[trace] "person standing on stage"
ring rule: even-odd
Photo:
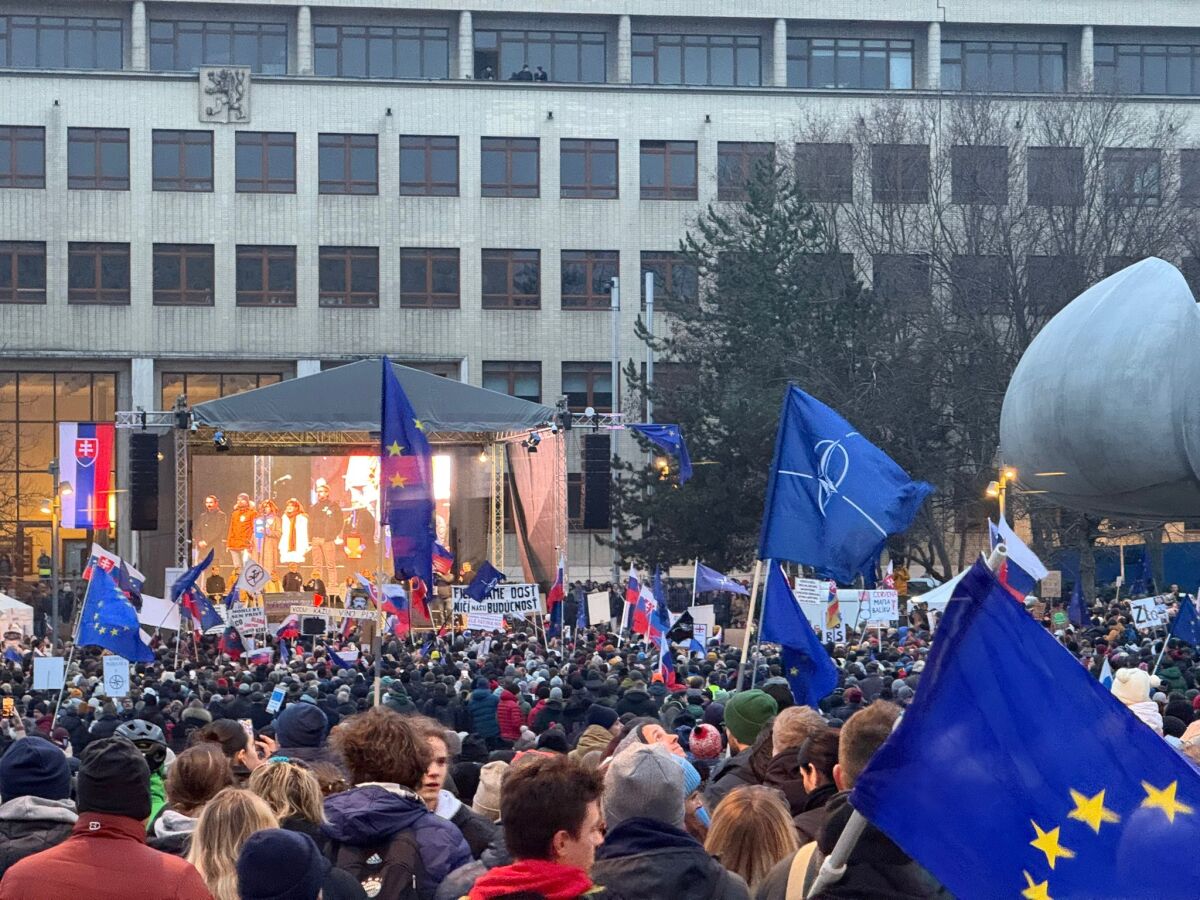
[[[342,509],[330,500],[330,489],[324,479],[318,479],[315,485],[316,501],[310,509],[309,518],[309,528],[312,547],[312,565],[322,570],[326,584],[337,584],[337,552],[343,541],[342,535],[344,520]]]
[[[296,498],[291,498],[286,502],[281,524],[281,534],[279,548],[280,561],[295,566],[305,563],[310,548],[309,539],[309,521],[304,509]]]
[[[229,524],[227,514],[220,509],[218,498],[214,495],[207,495],[204,501],[204,510],[200,515],[194,532],[195,561],[199,562],[207,555],[210,549],[215,551],[213,560],[217,565],[224,549]]]
[[[237,494],[235,506],[229,517],[227,545],[232,565],[240,569],[253,546],[255,510],[248,494],[244,492]]]
[[[282,524],[280,511],[273,499],[268,498],[258,503],[258,513],[262,523],[262,546],[259,562],[263,569],[270,574],[272,582],[277,581],[280,564],[280,543],[282,531]]]

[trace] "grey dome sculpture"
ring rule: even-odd
[[[1003,403],[1000,426],[1002,461],[1018,469],[1018,483],[1029,489],[1044,490],[1050,502],[1091,514],[1167,521],[1200,516],[1200,311],[1183,276],[1172,264],[1151,257],[1119,271],[1085,291],[1051,319],[1031,343],[1013,373]]]

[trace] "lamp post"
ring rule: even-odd
[[[989,483],[986,490],[986,497],[998,500],[999,508],[999,517],[1002,522],[1006,518],[1006,496],[1009,484],[1016,481],[1018,474],[1017,469],[1003,465],[999,472],[999,479]]]
[[[50,603],[52,638],[51,648],[59,637],[59,537],[62,510],[61,501],[62,496],[72,494],[72,488],[69,482],[59,482],[59,460],[54,459],[49,463],[48,471],[52,479],[52,492],[48,511],[51,516],[51,596]]]

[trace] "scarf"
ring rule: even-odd
[[[533,892],[541,895],[548,900],[571,900],[587,892],[593,885],[584,870],[543,860],[525,859],[508,866],[493,868],[477,880],[468,896],[469,900],[487,900],[523,892]]]
[[[296,530],[296,515],[284,515],[284,527],[285,543],[284,550],[290,552],[295,550]]]

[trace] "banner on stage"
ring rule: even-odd
[[[477,602],[465,595],[465,586],[456,585],[452,587],[452,594],[455,611],[469,615],[473,613],[500,615],[523,620],[528,615],[534,615],[543,612],[539,588],[536,584],[514,584],[500,583],[484,597],[483,602]]]
[[[373,610],[344,609],[332,607],[297,604],[289,607],[290,613],[300,616],[319,616],[333,619],[378,620],[380,614]]]
[[[468,613],[467,618],[467,627],[472,630],[495,631],[503,631],[505,627],[504,616],[499,614],[477,613]]]
[[[310,605],[315,594],[306,592],[263,593],[263,608],[269,625],[281,624],[291,614],[293,605]]]

